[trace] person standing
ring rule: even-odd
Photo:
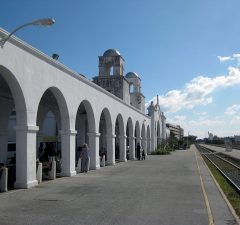
[[[146,150],[142,149],[142,160],[145,160],[145,151]]]
[[[80,155],[81,159],[81,172],[87,172],[89,171],[90,163],[89,149],[87,144],[84,144]]]

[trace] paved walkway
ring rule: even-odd
[[[229,155],[238,159],[240,159],[240,150],[236,149],[232,149],[232,151],[230,152],[226,152],[225,149],[226,148],[220,147],[209,145],[201,144],[201,145],[216,151]]]
[[[209,219],[203,194],[200,183],[198,168],[196,162],[195,152],[193,148],[189,150],[177,151],[170,155],[166,156],[148,156],[147,161],[133,161],[125,163],[120,163],[113,167],[109,167],[103,168],[97,171],[91,171],[86,174],[82,174],[69,178],[61,178],[54,181],[46,182],[34,188],[26,190],[19,190],[0,194],[0,225],[83,225],[207,225]],[[226,224],[233,225],[233,218],[228,208],[224,208],[224,216],[218,225]],[[214,197],[210,201],[210,205],[212,200],[217,204],[222,204],[222,198],[215,195],[216,190],[210,188]],[[200,168],[204,167],[200,160],[199,162]],[[206,182],[207,185],[212,182]]]

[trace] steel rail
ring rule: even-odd
[[[208,159],[219,171],[233,186],[240,194],[240,175],[239,178],[237,178],[233,176],[229,176],[229,174],[226,174],[230,171],[223,171],[223,170],[219,165],[218,166],[216,162],[217,161],[213,162],[213,159],[217,159],[221,160],[221,162],[223,162],[228,165],[232,166],[238,173],[240,170],[240,168],[237,166],[233,164],[227,160],[223,159],[215,154],[215,153],[210,154],[208,149],[205,147],[197,145],[196,148],[197,146],[198,151]],[[209,157],[210,155],[212,156],[212,159],[210,159],[211,157]],[[208,153],[206,152],[207,150],[208,152]],[[236,180],[237,182],[237,183],[235,182]],[[205,154],[204,152],[205,150]],[[239,184],[237,184],[238,182]]]

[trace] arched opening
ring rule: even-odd
[[[144,149],[145,155],[147,151],[146,150],[146,137],[145,126],[143,122],[141,132],[141,140],[142,138],[141,145],[143,151]]]
[[[128,118],[126,130],[126,134],[127,138],[126,143],[127,153],[127,157],[128,161],[130,159],[134,159],[135,157],[135,142],[133,134],[133,126],[132,119],[130,118]]]
[[[100,117],[99,126],[99,134],[100,132],[99,141],[99,155],[102,156],[104,155],[105,156],[105,160],[107,163],[108,164],[113,164],[113,157],[112,140],[113,136],[112,131],[112,126],[111,117],[108,109],[106,107],[102,112]]]
[[[135,156],[137,156],[137,145],[139,144],[141,147],[141,143],[140,130],[140,126],[138,120],[135,125],[135,129],[134,133],[135,135]]]
[[[129,91],[130,93],[134,93],[134,84],[132,83],[130,83],[129,87]]]
[[[147,129],[147,153],[150,154],[151,154],[151,143],[150,132],[150,128],[148,124]]]
[[[25,100],[21,89],[16,79],[12,73],[4,67],[0,66],[0,167],[8,167],[8,180],[7,189],[13,189],[16,182],[21,183],[25,182],[23,186],[25,187],[27,181],[26,178],[26,168],[31,162],[24,164],[22,160],[27,158],[26,154],[23,154],[23,144],[24,140],[19,135],[20,131],[16,132],[15,127],[20,129],[25,125],[26,127],[26,109]],[[35,179],[36,174],[31,174],[28,179]]]
[[[160,131],[160,123],[158,120],[157,125],[157,145],[158,147],[161,143],[161,137],[160,134],[161,136]]]
[[[114,72],[113,66],[110,66],[109,73],[111,75],[115,75],[113,74]]]
[[[64,141],[65,141],[62,137],[69,128],[69,119],[68,112],[65,100],[61,92],[55,87],[51,87],[45,91],[40,101],[38,106],[37,119],[37,124],[39,128],[39,131],[37,135],[37,157],[43,165],[43,179],[49,179],[49,165],[54,159],[56,162],[56,170],[57,176],[60,176],[63,171],[63,167],[70,163],[66,161],[68,161],[66,158],[67,152],[70,149],[66,149],[64,145]]]
[[[76,117],[76,121],[75,128],[77,132],[76,141],[75,161],[75,163],[76,167],[80,156],[81,150],[83,146],[86,142],[87,145],[91,144],[89,142],[89,133],[91,133],[95,132],[95,121],[93,111],[90,103],[86,100],[83,100],[78,108],[78,109]]]
[[[126,139],[124,133],[125,135],[124,128],[123,119],[121,115],[119,113],[118,115],[115,122],[115,158],[116,162],[121,161],[126,161]]]

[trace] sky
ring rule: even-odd
[[[146,107],[150,101],[155,101],[158,94],[161,109],[165,114],[168,122],[181,125],[184,129],[186,134],[195,135],[201,138],[206,137],[208,132],[221,137],[226,136],[240,135],[240,16],[239,12],[240,0],[120,0],[49,0],[17,0],[5,1],[1,0],[0,27],[10,32],[18,26],[36,19],[48,17],[54,18],[56,23],[50,27],[31,26],[18,31],[15,35],[49,56],[55,53],[60,54],[59,61],[71,69],[84,75],[89,79],[98,75],[98,56],[102,55],[109,48],[117,49],[125,60],[125,72],[136,72],[142,80],[142,91],[146,99]]]

